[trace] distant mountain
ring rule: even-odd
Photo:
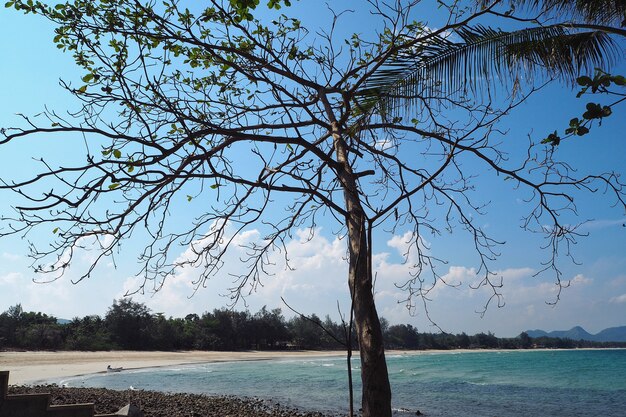
[[[614,327],[605,329],[594,335],[587,332],[586,330],[579,326],[572,327],[572,329],[563,331],[554,331],[548,332],[539,329],[525,331],[531,338],[545,337],[543,336],[558,338],[577,340],[585,340],[599,342],[626,342],[626,326]]]
[[[599,341],[625,342],[626,342],[626,326],[621,326],[619,327],[614,327],[605,329],[595,335],[596,339]]]
[[[63,325],[71,323],[71,320],[63,319],[57,319],[57,323],[61,325]]]

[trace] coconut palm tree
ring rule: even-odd
[[[582,31],[568,23],[528,28],[510,32],[483,26],[462,26],[449,33],[426,36],[414,40],[408,39],[405,46],[383,63],[363,84],[355,96],[362,117],[376,114],[384,117],[392,115],[396,116],[426,96],[461,95],[488,93],[494,84],[513,83],[513,87],[522,80],[530,81],[537,75],[563,79],[572,82],[583,72],[588,72],[597,67],[609,67],[617,58],[617,47],[607,30]]]
[[[581,72],[591,73],[597,67],[606,68],[611,66],[620,55],[611,35],[626,37],[626,0],[512,0],[500,3],[510,8],[505,12],[498,12],[494,7],[493,1],[477,0],[477,6],[489,14],[530,24],[527,28],[510,32],[482,26],[460,26],[451,33],[441,33],[431,36],[418,35],[421,39],[407,37],[406,46],[388,59],[363,84],[357,94],[357,102],[363,114],[375,111],[380,115],[406,108],[435,88],[442,94],[484,91],[493,85],[493,80],[498,83],[523,79],[530,80],[536,75],[558,78],[573,83]],[[520,18],[514,15],[516,9],[525,10],[526,15],[534,12],[533,18]],[[537,16],[545,21],[558,19],[558,23],[543,26],[539,22]]]
[[[567,19],[569,27],[574,27],[605,31],[605,32],[619,35],[626,36],[626,30],[622,28],[626,25],[626,1],[622,0],[545,0],[541,1],[535,0],[510,0],[508,4],[510,8],[510,12],[505,14],[508,18],[512,12],[519,8],[528,10],[538,12],[545,17],[557,17],[562,21]],[[488,7],[490,2],[480,0],[476,3],[481,7]]]

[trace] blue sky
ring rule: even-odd
[[[510,185],[484,172],[474,196],[479,200],[490,202],[487,215],[479,220],[494,238],[507,242],[500,248],[501,256],[493,266],[503,278],[506,304],[502,309],[492,305],[483,318],[474,311],[481,309],[489,294],[468,287],[476,278],[476,258],[466,237],[457,233],[431,242],[433,253],[449,261],[439,270],[449,281],[463,283],[457,288],[437,287],[429,304],[430,315],[444,331],[471,333],[493,331],[499,336],[513,336],[526,329],[566,329],[579,324],[591,332],[626,323],[626,218],[622,208],[609,207],[613,201],[598,194],[581,196],[578,202],[581,220],[591,220],[584,228],[591,236],[581,239],[573,251],[578,264],[562,260],[563,278],[572,282],[556,307],[545,303],[554,299],[555,289],[552,275],[533,276],[548,254],[540,249],[542,241],[538,236],[520,231],[520,219],[524,212],[523,193],[515,192]],[[52,27],[38,18],[2,9],[0,17],[0,128],[21,123],[16,113],[35,114],[47,107],[60,111],[75,108],[76,104],[60,86],[58,80],[78,80],[81,75],[76,69],[70,56],[57,50],[52,42]],[[93,314],[103,315],[114,299],[137,287],[137,265],[129,254],[137,249],[129,245],[118,258],[117,268],[111,263],[102,266],[92,278],[76,285],[70,283],[89,264],[92,254],[84,252],[63,278],[48,284],[32,282],[41,279],[28,269],[27,242],[17,236],[0,240],[0,312],[19,302],[27,310],[43,311],[63,318]],[[332,235],[337,225],[321,223],[312,241],[306,242],[307,230],[299,230],[288,244],[295,271],[286,270],[277,259],[274,276],[265,278],[263,287],[245,299],[253,312],[262,306],[287,308],[282,304],[281,297],[304,313],[329,314],[336,319],[338,302],[345,313],[348,306],[344,241]],[[405,295],[394,286],[407,276],[408,270],[400,255],[405,252],[408,230],[398,229],[395,234],[378,233],[374,243],[374,264],[377,271],[376,297],[380,314],[393,323],[412,323],[421,331],[436,331],[418,308],[412,316],[401,301]],[[556,129],[563,131],[571,117],[578,116],[583,112],[585,99],[576,99],[570,87],[554,83],[509,115],[503,126],[507,131],[502,140],[525,142],[528,134],[537,139]],[[233,251],[226,268],[193,296],[193,280],[199,271],[185,269],[169,280],[158,294],[135,295],[134,300],[145,302],[154,311],[176,316],[202,312],[226,305],[229,301],[222,296],[231,283],[228,271],[237,272],[239,254]],[[623,107],[589,135],[566,143],[557,152],[573,167],[594,172],[610,170],[626,175],[626,144],[623,131]],[[5,179],[26,176],[35,166],[31,158],[41,156],[61,164],[80,158],[81,152],[66,139],[41,137],[36,139],[0,147],[0,176]],[[299,4],[296,13],[301,9],[313,20],[327,18],[326,10]],[[4,191],[0,196],[0,209],[4,214],[16,200]],[[365,26],[359,19],[347,19],[346,31],[363,31]],[[260,238],[259,231],[252,229],[236,237],[238,241],[245,242]],[[185,213],[180,213],[174,221],[184,221]],[[188,248],[181,247],[179,256],[184,257]],[[247,305],[239,304],[235,308],[244,309]]]

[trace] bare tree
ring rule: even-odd
[[[542,145],[530,144],[527,153],[510,158],[499,138],[498,121],[536,90],[532,89],[495,102],[487,95],[473,94],[479,79],[500,66],[501,46],[528,38],[540,39],[559,35],[554,28],[509,34],[484,31],[467,26],[490,10],[449,9],[448,24],[436,30],[411,19],[416,1],[364,2],[380,22],[380,30],[367,39],[358,35],[337,41],[335,33],[346,13],[335,13],[325,30],[311,35],[297,19],[275,14],[272,21],[255,20],[245,2],[209,1],[206,8],[191,11],[177,1],[79,0],[53,7],[30,1],[10,1],[10,6],[41,15],[57,24],[55,44],[72,55],[85,73],[80,84],[62,84],[82,105],[78,112],[64,115],[50,110],[36,118],[24,117],[25,126],[2,129],[5,144],[44,134],[81,135],[85,142],[85,160],[73,166],[54,166],[41,159],[42,170],[22,181],[3,179],[0,188],[14,191],[23,202],[14,215],[3,219],[2,235],[55,231],[51,246],[31,247],[36,271],[46,273],[63,273],[81,246],[98,244],[98,256],[79,280],[89,277],[96,266],[113,255],[126,240],[139,239],[145,243],[139,257],[143,282],[138,291],[160,289],[167,278],[186,265],[201,269],[196,289],[220,271],[237,233],[255,227],[264,233],[263,240],[246,245],[245,268],[231,289],[232,303],[257,288],[271,263],[271,253],[281,251],[289,268],[285,243],[296,228],[316,226],[320,216],[333,217],[341,227],[337,234],[347,237],[348,279],[361,362],[363,416],[391,416],[391,396],[379,318],[375,307],[372,262],[373,231],[391,232],[409,227],[414,273],[398,286],[407,290],[407,303],[427,302],[429,291],[442,280],[436,267],[440,261],[428,250],[426,236],[460,228],[470,234],[480,263],[480,285],[493,289],[491,299],[501,303],[500,281],[490,266],[497,244],[474,220],[485,208],[472,192],[474,176],[486,170],[507,177],[529,193],[530,212],[523,227],[546,234],[550,256],[545,268],[555,270],[557,283],[562,284],[556,263],[558,252],[577,237],[577,228],[563,219],[575,209],[572,191],[604,189],[624,207],[624,193],[618,177],[612,174],[578,176]],[[173,224],[170,214],[185,201],[203,206],[202,214],[183,225]],[[462,63],[467,71],[460,79],[442,76]],[[182,259],[174,257],[179,244],[191,248],[193,257]],[[606,44],[601,36],[586,44],[601,50]],[[461,43],[449,39],[451,31],[462,37]],[[463,163],[471,161],[478,169],[470,172]],[[585,64],[600,58],[588,53]]]

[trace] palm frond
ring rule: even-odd
[[[593,24],[617,26],[623,26],[623,23],[626,19],[626,0],[516,0],[510,0],[509,4],[512,9],[525,9],[531,11],[541,12],[550,16],[558,16],[561,18],[572,19],[576,21]],[[481,0],[477,1],[478,6],[484,8],[491,4],[493,1]]]
[[[449,37],[436,37],[407,49],[390,59],[366,81],[356,95],[357,106],[364,115],[373,111],[383,115],[391,114],[395,115],[411,108],[426,97],[439,97],[488,91],[497,84],[507,84],[507,80],[519,77],[529,81],[539,74],[573,80],[581,70],[588,70],[611,62],[615,53],[615,46],[608,35],[601,32],[568,33],[562,26],[539,27],[509,32],[479,26],[461,28],[455,32],[462,42],[452,42]]]
[[[550,77],[554,78],[558,77],[566,81],[573,81],[581,72],[590,73],[598,66],[610,66],[614,64],[617,50],[610,37],[605,32],[582,32],[533,41],[527,41],[515,43],[507,46],[506,55],[510,66],[526,67],[526,73],[533,74],[545,69]]]

